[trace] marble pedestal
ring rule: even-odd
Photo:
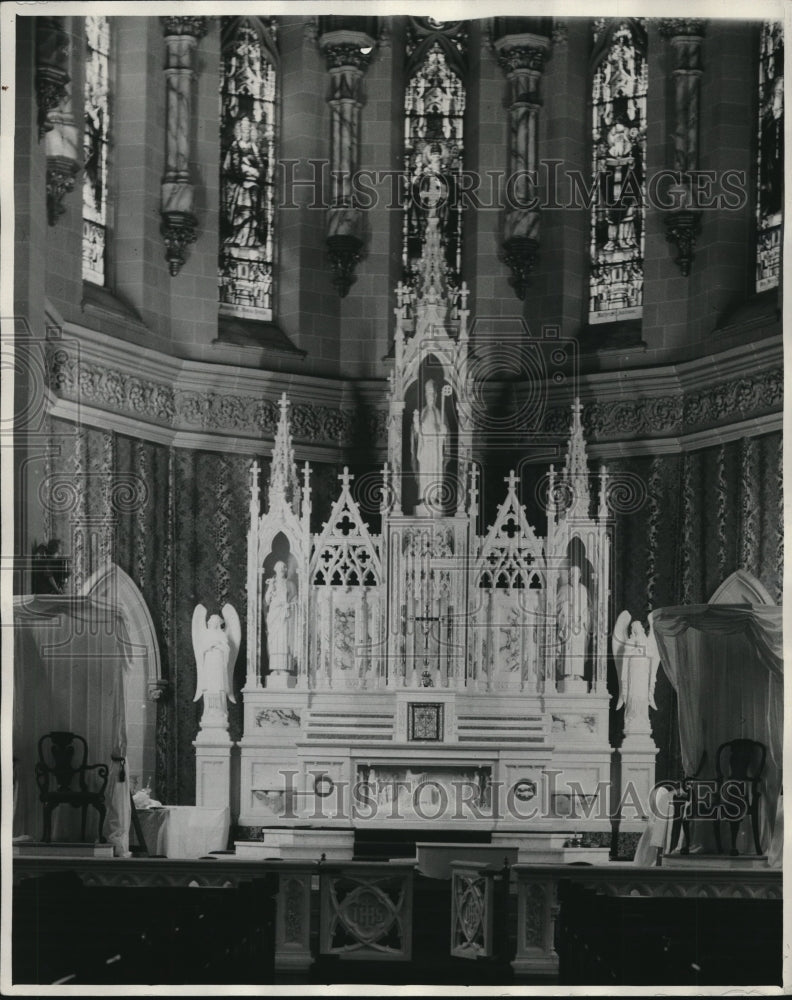
[[[655,759],[658,751],[650,737],[643,735],[627,735],[620,750],[616,751],[621,765],[620,815],[623,820],[641,819],[650,815],[653,802],[652,790],[655,785]]]
[[[230,808],[231,796],[231,755],[232,743],[225,730],[201,730],[193,744],[196,755],[196,805],[201,807],[218,808]]]

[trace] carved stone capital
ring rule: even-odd
[[[185,35],[200,39],[206,35],[208,26],[208,18],[199,16],[162,16],[161,20],[164,36]]]
[[[149,700],[156,701],[160,701],[166,696],[169,691],[169,682],[163,678],[158,678],[147,683],[147,693]]]
[[[166,258],[168,260],[170,275],[176,277],[184,263],[187,247],[197,240],[197,220],[191,213],[171,211],[162,213],[161,234],[164,240],[166,248]]]
[[[552,30],[552,41],[554,46],[561,46],[566,45],[568,38],[568,25],[566,21],[557,19],[554,18]]]
[[[703,37],[706,29],[707,20],[699,18],[661,18],[659,26],[659,31],[662,37],[669,38],[677,36],[694,36]]]
[[[80,169],[79,164],[72,159],[61,156],[47,156],[46,180],[47,202],[47,214],[49,226],[54,226],[65,211],[63,203],[64,196],[74,189],[76,177]]]
[[[68,60],[68,36],[64,28],[60,17],[37,17],[35,42],[36,52],[36,63],[35,86],[38,109],[39,138],[52,129],[53,125],[48,119],[49,112],[58,107],[66,96],[66,88],[70,78],[67,70]]]
[[[327,69],[331,70],[352,67],[364,73],[368,67],[376,44],[374,40],[365,35],[361,34],[359,39],[347,41],[341,41],[324,44],[325,39],[331,36],[324,36],[319,40],[320,47],[325,57]]]
[[[690,274],[696,241],[696,237],[700,227],[700,217],[698,213],[687,210],[683,210],[668,215],[665,219],[666,240],[676,246],[678,253],[675,262],[679,268],[682,275],[686,277]]]
[[[550,40],[541,36],[525,35],[506,35],[496,41],[495,45],[498,61],[504,73],[509,76],[520,71],[542,72],[548,57],[550,48]]]

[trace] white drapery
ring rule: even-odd
[[[783,743],[783,664],[782,609],[774,606],[710,604],[664,608],[654,612],[653,621],[663,667],[678,696],[680,740],[683,767],[687,775],[694,775],[706,750],[708,756],[699,778],[715,778],[715,754],[720,744],[739,737],[758,740],[765,744],[768,752],[762,781],[764,806],[761,812],[760,840],[764,851],[770,851],[781,783]],[[712,847],[712,824],[693,823],[692,834],[703,846]],[[752,852],[750,824],[747,819],[740,828],[740,852]]]
[[[111,768],[105,797],[107,809],[103,835],[113,844],[115,855],[128,855],[130,810],[128,780],[121,781],[127,740],[124,690],[129,644],[125,627],[118,613],[87,599],[55,596],[22,599],[15,603],[15,635],[13,748],[19,784],[13,832],[39,838],[43,820],[34,771],[39,737],[56,729],[82,734],[88,745],[89,763],[105,763]],[[80,840],[80,812],[65,804],[53,812],[52,840],[75,841]],[[93,840],[97,831],[96,812],[89,808],[86,837]]]

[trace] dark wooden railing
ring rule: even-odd
[[[12,982],[50,984],[270,984],[291,976],[301,982],[461,983],[555,982],[584,985],[765,985],[780,981],[782,874],[775,869],[642,868],[627,864],[596,866],[515,865],[503,869],[455,861],[452,879],[433,879],[417,874],[410,862],[241,861],[231,858],[187,859],[14,858]]]

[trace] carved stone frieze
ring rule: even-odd
[[[601,441],[616,438],[684,433],[718,424],[731,419],[743,419],[753,414],[780,410],[783,402],[783,372],[781,368],[774,368],[764,372],[714,384],[699,391],[639,399],[584,403],[582,422],[588,438]],[[568,419],[566,406],[549,409],[542,428],[548,433],[566,434]]]
[[[190,429],[243,432],[257,436],[273,436],[277,427],[278,411],[276,402],[249,395],[179,389],[99,364],[78,359],[65,350],[56,348],[48,356],[48,378],[50,387],[57,395],[157,423]],[[356,411],[328,405],[297,403],[292,406],[291,419],[294,435],[299,440],[337,444],[350,444],[359,426]],[[375,412],[370,419],[370,430],[381,439],[385,438],[387,413]]]
[[[727,419],[744,418],[754,413],[779,409],[783,402],[784,373],[780,367],[754,376],[748,376],[715,384],[699,392],[686,395],[684,403],[684,421],[686,428],[714,424]]]
[[[113,411],[162,426],[273,438],[278,422],[277,401],[240,393],[182,388],[80,356],[54,344],[48,354],[48,385],[57,396]],[[681,434],[756,415],[779,411],[783,403],[783,369],[779,365],[761,372],[714,383],[697,390],[637,398],[587,402],[583,406],[582,423],[589,440],[602,441]],[[353,409],[327,404],[296,402],[291,409],[291,427],[297,440],[345,446],[360,438],[360,415]],[[567,435],[569,419],[567,405],[548,408],[542,427],[543,433]],[[388,410],[372,407],[367,416],[367,437],[381,444],[387,439]]]

